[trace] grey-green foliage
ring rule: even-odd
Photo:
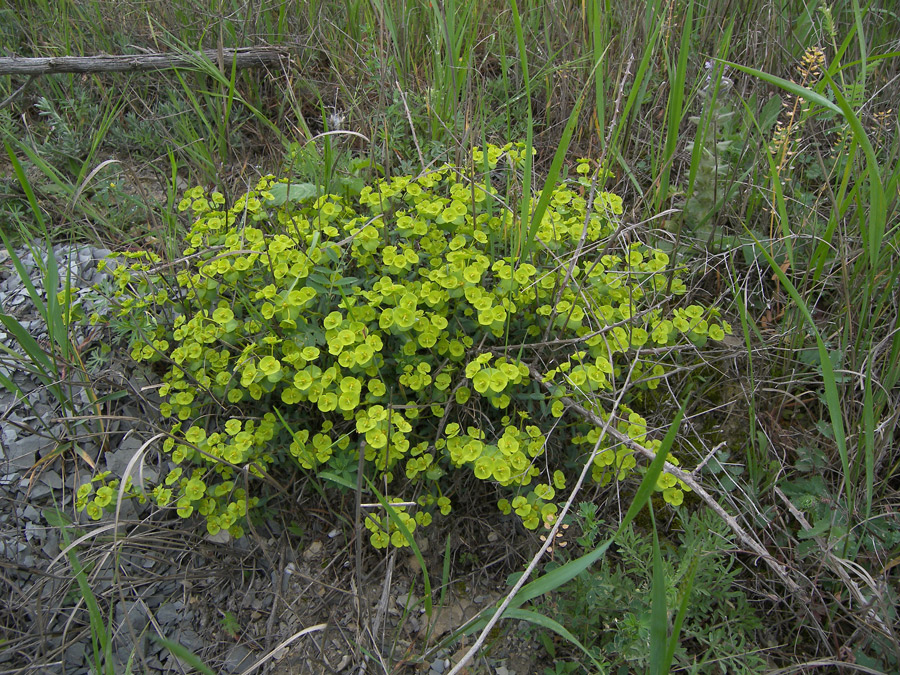
[[[39,146],[42,155],[57,168],[64,168],[76,175],[81,168],[83,161],[90,151],[93,135],[96,130],[96,123],[102,114],[100,106],[92,97],[90,92],[82,87],[72,87],[69,98],[62,100],[52,100],[47,97],[41,97],[36,101],[35,107],[46,126],[42,129],[43,137],[33,139]]]
[[[766,662],[759,649],[757,633],[761,626],[739,579],[740,569],[731,553],[733,536],[715,514],[705,511],[688,515],[682,511],[685,522],[676,542],[670,538],[661,541],[666,582],[666,603],[672,620],[679,604],[684,581],[693,565],[697,566],[689,603],[672,669],[692,673],[757,673],[765,670]],[[652,559],[652,536],[631,526],[622,534],[609,554],[595,568],[575,579],[556,595],[556,616],[565,617],[565,626],[614,673],[623,667],[629,672],[644,672],[649,665]],[[591,548],[606,532],[593,504],[582,504],[579,516],[583,533],[577,542]],[[555,649],[545,640],[545,644],[552,653]],[[550,653],[558,661],[563,655]]]
[[[688,143],[685,150],[695,156],[693,177],[684,206],[685,223],[693,229],[702,226],[709,220],[714,218],[725,202],[735,167],[739,160],[744,142],[740,121],[729,100],[729,92],[733,85],[729,78],[721,76],[719,86],[715,88],[712,79],[716,67],[707,62],[707,79],[699,94],[701,116],[688,118],[697,126],[695,141]]]

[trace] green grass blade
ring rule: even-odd
[[[698,558],[694,557],[691,563],[691,566],[685,580],[678,612],[675,618],[665,657],[663,663],[664,672],[668,672],[671,667],[675,652],[679,642],[679,636],[689,605],[689,601],[698,564]]]
[[[57,290],[60,280],[58,262],[48,235],[45,241],[46,251],[46,265],[39,265],[43,273],[46,298],[46,326],[52,349],[60,355],[64,360],[68,360],[72,355],[72,346],[69,337],[69,320],[71,312],[71,266],[67,269],[64,283],[63,296],[66,300],[65,307],[60,304]]]
[[[859,119],[828,74],[824,73],[825,80],[831,87],[834,94],[836,103],[832,102],[819,93],[790,81],[752,68],[728,61],[724,61],[730,66],[740,71],[786,90],[796,96],[814,103],[843,116],[850,127],[853,137],[863,150],[866,157],[869,182],[869,219],[868,232],[863,234],[868,257],[870,270],[877,270],[879,257],[886,224],[886,202],[877,159],[873,148]]]
[[[667,632],[668,626],[666,600],[666,576],[662,561],[656,522],[651,501],[647,503],[650,515],[652,528],[652,567],[651,590],[650,640],[649,649],[649,675],[665,675],[669,668],[664,666],[664,660],[667,649]]]
[[[26,401],[28,400],[25,394],[20,387],[4,374],[0,372],[0,386],[2,386],[8,391],[14,394],[19,400]]]
[[[605,89],[605,69],[600,67],[600,63],[610,42],[607,37],[608,33],[608,26],[607,19],[610,15],[610,0],[593,0],[588,10],[589,27],[592,38],[591,44],[592,50],[592,66],[595,70],[594,78],[595,98],[594,104],[599,132],[602,135],[606,122],[605,110],[606,106]]]
[[[522,587],[509,607],[519,607],[526,602],[552,591],[579,575],[602,557],[617,535],[623,531],[645,505],[656,488],[656,482],[662,472],[668,453],[674,442],[686,407],[685,402],[674,419],[653,462],[649,466],[626,514],[615,535],[593,551],[554,569]]]
[[[526,621],[532,624],[552,631],[582,651],[591,662],[597,670],[597,672],[603,672],[603,667],[596,660],[588,649],[568,630],[562,625],[556,621],[540,613],[531,610],[515,609],[504,612],[507,618]]]
[[[719,65],[708,71],[710,77],[715,77],[715,81],[707,84],[709,99],[705,102],[703,111],[700,117],[691,154],[691,159],[688,174],[688,183],[687,196],[690,197],[693,193],[701,159],[707,143],[706,139],[708,134],[713,133],[712,143],[715,143],[715,130],[710,131],[718,102],[722,80],[722,71]],[[719,58],[723,60],[727,58],[731,45],[731,39],[735,23],[733,18],[726,29],[718,48]],[[736,182],[741,183],[752,170],[752,167]],[[718,203],[712,213],[718,212],[719,207]],[[711,218],[712,214],[707,215]]]
[[[767,260],[772,270],[794,301],[815,337],[822,374],[825,397],[835,443],[840,457],[843,473],[843,483],[848,512],[853,513],[853,488],[839,394],[833,369],[826,346],[806,304],[798,291],[763,245],[756,241],[756,248]],[[747,229],[748,234],[752,237],[752,233]]]
[[[754,68],[746,66],[734,62],[718,59],[728,66],[752,76],[760,79],[772,85],[783,89],[798,97],[803,98],[819,105],[835,113],[842,114],[840,107],[819,93],[790,81]]]
[[[669,184],[672,162],[677,146],[683,113],[684,93],[686,75],[693,25],[693,0],[689,0],[682,29],[681,41],[674,81],[670,83],[669,96],[666,113],[667,130],[659,176],[659,183],[655,205],[656,211],[662,210],[664,204],[668,196]]]
[[[103,672],[102,666],[105,658],[107,667],[112,665],[111,640],[110,635],[104,622],[101,610],[74,549],[67,550],[67,556],[72,567],[78,587],[88,609],[95,668],[98,674]],[[60,532],[67,547],[69,543],[67,528],[60,528]]]
[[[872,358],[868,358],[864,386],[862,429],[864,441],[863,447],[865,470],[865,520],[869,518],[871,514],[874,482],[875,426],[875,419],[872,388]]]
[[[386,500],[368,477],[363,476],[366,482],[379,502],[385,510],[391,521],[405,536],[420,566],[423,578],[424,594],[424,603],[427,616],[430,618],[432,614],[432,589],[427,566],[419,548],[414,539],[411,533],[402,520],[397,516],[396,511]]]
[[[451,557],[451,537],[448,535],[446,542],[445,549],[442,572],[441,585],[441,592],[439,598],[439,605],[444,607],[447,590],[449,586]]]
[[[520,16],[516,0],[510,0],[513,15],[514,25],[522,72],[527,104],[525,154],[523,170],[522,192],[520,206],[520,230],[514,250],[516,258],[520,257],[524,228],[528,227],[530,206],[532,195],[533,143],[533,115],[531,97],[531,87],[528,69],[527,50]]]
[[[672,421],[653,462],[649,466],[630,506],[618,529],[620,533],[637,515],[656,489],[656,482],[663,470],[668,453],[675,441],[687,406],[687,396],[680,409]]]
[[[58,370],[55,363],[50,359],[31,334],[14,318],[8,315],[0,313],[0,321],[14,337],[25,352],[26,355],[39,370],[41,379],[45,384],[49,385],[51,380],[58,378]]]
[[[47,323],[47,309],[43,300],[31,281],[30,276],[23,264],[15,252],[11,243],[1,228],[0,231],[0,236],[9,254],[21,282],[25,287],[33,304],[41,316],[45,323]],[[32,256],[36,258],[32,247]]]
[[[660,0],[654,5],[647,4],[647,13],[657,18],[644,50],[627,97],[617,124],[612,134],[612,138],[608,146],[608,150],[612,151],[625,172],[630,176],[639,194],[643,194],[641,185],[634,176],[618,145],[618,139],[623,129],[627,128],[632,110],[645,93],[645,84],[656,44],[660,36],[667,17],[667,13],[660,11],[662,7],[662,0]]]
[[[14,172],[25,194],[31,209],[39,228],[44,229],[45,227],[43,216],[32,189],[29,181],[19,161],[8,142],[4,142],[7,154],[13,167]]]
[[[868,230],[865,240],[869,261],[869,267],[873,274],[878,271],[879,262],[886,225],[886,202],[880,167],[873,147],[859,119],[835,83],[826,73],[826,79],[831,86],[836,102],[850,127],[854,138],[862,149],[866,158],[868,182]]]
[[[167,649],[180,660],[192,667],[204,675],[216,675],[216,673],[210,668],[194,653],[179,643],[157,635],[150,635],[152,639]]]
[[[549,170],[537,204],[531,216],[531,220],[522,251],[521,261],[527,260],[532,249],[538,228],[546,211],[555,188],[578,121],[584,100],[584,93],[579,97],[570,115],[556,151]]]

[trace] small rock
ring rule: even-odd
[[[179,600],[163,604],[156,610],[155,617],[158,622],[163,625],[169,625],[177,623],[184,606],[183,602]]]
[[[75,670],[79,670],[84,663],[85,644],[73,642],[65,648],[65,661],[67,666]]]
[[[41,482],[34,484],[28,494],[30,499],[37,501],[51,494],[52,490],[49,486]]]
[[[253,656],[249,649],[241,645],[237,645],[232,648],[227,656],[223,665],[226,672],[234,673],[243,671],[253,663]]]
[[[18,435],[18,431],[16,427],[12,425],[8,425],[4,424],[0,433],[0,441],[4,446],[9,446],[16,442]],[[4,374],[8,376],[8,373],[4,372]]]
[[[203,639],[191,628],[185,628],[178,637],[178,641],[185,647],[196,654],[202,650],[205,644]]]
[[[46,471],[41,475],[40,482],[55,490],[60,490],[63,486],[62,478],[59,473],[52,471]]]
[[[221,544],[225,544],[231,541],[231,536],[228,531],[223,529],[214,535],[206,534],[204,537],[205,540],[214,543]]]
[[[38,435],[31,435],[18,439],[14,444],[7,446],[8,460],[8,471],[28,471],[33,467],[36,461],[36,454],[52,447],[55,443],[54,439],[44,438]]]
[[[318,540],[314,541],[303,551],[302,556],[308,560],[316,556],[320,555],[324,547],[322,542]]]
[[[27,521],[34,523],[39,523],[41,519],[40,512],[31,504],[27,504],[21,513],[20,516]]]
[[[34,522],[28,521],[25,525],[25,535],[26,541],[36,540],[38,542],[43,542],[45,537],[46,531],[43,527]]]
[[[147,624],[149,620],[144,609],[143,604],[133,601],[120,601],[116,606],[116,620],[121,625],[125,624],[126,619],[136,634],[140,633]]]

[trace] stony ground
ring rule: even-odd
[[[0,327],[0,372],[20,391],[0,389],[0,673],[86,673],[95,658],[86,599],[75,578],[78,565],[101,611],[114,658],[107,672],[162,673],[189,673],[193,669],[156,638],[164,637],[195,653],[215,673],[444,673],[463,652],[467,640],[448,641],[449,634],[499,597],[509,570],[522,563],[514,547],[495,547],[499,534],[491,533],[483,548],[501,552],[498,558],[471,552],[465,573],[454,573],[447,588],[435,590],[435,610],[429,619],[422,600],[422,574],[414,557],[400,553],[378,555],[366,546],[359,549],[353,527],[330,521],[328,510],[299,507],[301,530],[274,519],[254,528],[240,541],[214,541],[172,514],[128,500],[118,512],[94,524],[74,509],[74,491],[101,470],[122,476],[137,452],[144,453],[132,470],[151,480],[169,470],[165,459],[155,451],[156,422],[153,373],[136,370],[123,354],[103,353],[99,345],[110,337],[86,327],[70,334],[85,370],[56,373],[65,384],[66,409],[44,379],[30,372],[11,323]],[[0,311],[14,319],[46,350],[53,338],[7,252],[0,253]],[[500,633],[468,672],[520,675],[539,671],[536,647],[519,630]],[[62,270],[71,269],[73,286],[86,287],[105,282],[95,263],[109,252],[101,249],[57,247],[54,252]],[[43,298],[45,249],[15,251],[39,297]],[[421,541],[436,586],[443,566],[443,545]],[[465,545],[455,540],[454,560]]]

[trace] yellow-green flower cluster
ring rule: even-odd
[[[106,513],[111,513],[115,510],[121,483],[120,479],[107,480],[111,474],[108,470],[97,474],[88,482],[81,485],[76,492],[76,509],[85,511],[89,518],[93,520],[99,520]],[[141,493],[134,491],[131,477],[127,477],[124,487],[121,491],[124,498],[137,498],[142,504],[147,500]]]
[[[137,328],[130,353],[136,361],[166,361],[161,412],[172,419],[171,436],[163,446],[177,466],[152,493],[160,506],[173,506],[181,516],[204,515],[210,533],[227,530],[236,537],[255,500],[234,484],[242,470],[259,477],[280,461],[292,461],[307,471],[343,472],[361,450],[368,476],[390,484],[393,495],[418,495],[414,513],[397,509],[410,531],[451,508],[440,484],[451,471],[468,471],[509,494],[499,505],[533,529],[556,517],[556,493],[565,483],[559,453],[572,445],[549,436],[564,411],[563,396],[585,401],[611,387],[639,348],[670,346],[681,340],[721,339],[731,328],[712,310],[693,305],[672,311],[661,310],[663,294],[683,295],[686,287],[666,254],[636,242],[620,250],[606,244],[623,209],[620,197],[600,191],[587,211],[588,162],[581,161],[572,181],[557,186],[537,230],[537,242],[528,260],[515,258],[518,210],[505,209],[492,185],[447,164],[415,176],[393,177],[365,187],[356,199],[328,195],[275,200],[276,181],[269,176],[229,207],[221,193],[190,189],[178,207],[195,217],[179,268],[163,267],[152,253],[131,254],[114,270],[122,316],[130,316]],[[541,347],[507,348],[541,342],[547,331],[564,346],[545,353],[554,393],[548,399],[528,366]],[[505,163],[514,169],[524,161],[524,146],[511,144],[473,151],[475,170]],[[595,479],[625,478],[636,464],[633,455],[603,450],[595,463]],[[366,520],[375,546],[406,545],[405,536],[383,512]],[[666,374],[665,362],[654,356],[634,365],[645,389],[653,389]],[[626,433],[646,443],[644,422],[635,413]],[[580,242],[599,254],[562,264]],[[681,485],[659,484],[671,503]]]
[[[375,548],[386,548],[389,544],[395,547],[402,547],[411,545],[407,535],[393,519],[387,514],[376,516],[371,513],[366,513],[365,526],[371,533],[370,541]],[[392,510],[395,517],[403,524],[410,535],[415,531],[417,524],[427,525],[431,519],[425,517],[428,513],[420,510],[414,518],[407,512],[406,507],[398,504],[398,499],[387,497],[386,500]]]

